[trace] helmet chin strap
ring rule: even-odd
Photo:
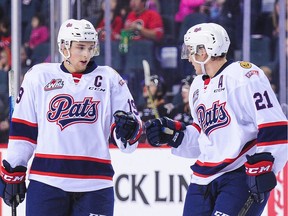
[[[192,56],[193,60],[197,63],[200,64],[202,72],[204,75],[207,75],[205,68],[205,64],[211,59],[211,55],[208,55],[207,59],[205,61],[201,62],[196,60],[195,58],[195,54],[193,55]]]

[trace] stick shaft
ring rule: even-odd
[[[9,94],[9,116],[11,122],[13,112],[14,110],[15,100],[15,96],[14,79],[14,72],[12,69],[8,72],[8,76]],[[17,199],[16,197],[12,200],[11,211],[11,215],[13,216],[17,216]],[[15,184],[11,187],[13,187],[13,191],[15,190],[16,192],[17,188],[16,189],[17,185]]]
[[[253,195],[250,195],[242,208],[238,214],[238,216],[245,216],[249,210],[254,201]]]

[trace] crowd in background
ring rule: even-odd
[[[191,26],[200,22],[215,22],[222,25],[227,31],[230,36],[231,42],[228,58],[237,60],[241,59],[243,20],[243,0],[110,0],[111,14],[111,39],[116,48],[112,50],[112,65],[127,81],[132,93],[138,101],[140,111],[144,116],[149,113],[145,93],[142,66],[136,59],[138,51],[142,58],[150,58],[151,73],[157,77],[158,83],[151,82],[156,88],[155,92],[161,92],[161,98],[159,95],[155,98],[165,109],[166,114],[173,118],[184,118],[189,122],[189,117],[180,112],[189,113],[185,104],[185,92],[187,92],[187,80],[191,81],[194,71],[193,66],[186,61],[180,59],[180,52],[184,34]],[[22,0],[22,30],[21,63],[23,76],[34,64],[42,62],[50,62],[49,48],[50,44],[49,19],[50,13],[49,0]],[[251,38],[268,42],[269,59],[262,63],[263,57],[259,59],[255,58],[255,63],[265,71],[276,94],[278,93],[279,69],[278,49],[279,17],[279,0],[252,0],[251,5]],[[0,0],[0,143],[6,143],[8,138],[9,124],[8,115],[9,111],[8,98],[8,72],[11,68],[11,0]],[[92,22],[99,35],[100,47],[102,47],[107,36],[105,32],[104,9],[104,0],[81,0],[81,17]],[[94,59],[98,65],[104,64],[103,59],[104,50],[101,50],[102,60],[100,55]],[[77,6],[76,1],[71,1],[73,5],[72,17],[77,18]],[[148,47],[152,51],[148,53],[139,51]],[[132,61],[137,62],[139,68],[131,65]],[[130,43],[125,50],[125,43]],[[142,42],[139,48],[136,44]],[[163,89],[157,91],[158,87]],[[180,111],[176,112],[181,106]],[[286,50],[288,45],[287,39]]]

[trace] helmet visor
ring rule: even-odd
[[[205,45],[190,46],[192,45],[185,45],[183,42],[181,53],[181,59],[189,59],[189,57],[195,55],[195,54],[199,54],[199,50],[206,47],[203,46]]]
[[[189,59],[189,55],[190,56],[195,54],[195,50],[194,52],[191,45],[190,47],[188,44],[188,46],[183,43],[181,51],[181,59]]]

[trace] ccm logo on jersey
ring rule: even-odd
[[[266,173],[271,172],[273,163],[270,161],[262,161],[254,164],[250,164],[246,162],[245,165],[246,173],[251,176],[258,176],[258,175]]]
[[[64,81],[61,79],[52,79],[44,88],[45,91],[51,91],[49,90],[59,89],[63,88],[64,84]]]
[[[100,76],[96,76],[94,82],[94,86],[92,87],[93,86],[88,87],[89,90],[93,90],[98,91],[105,92],[105,89],[103,88],[101,88],[103,77],[99,75]]]

